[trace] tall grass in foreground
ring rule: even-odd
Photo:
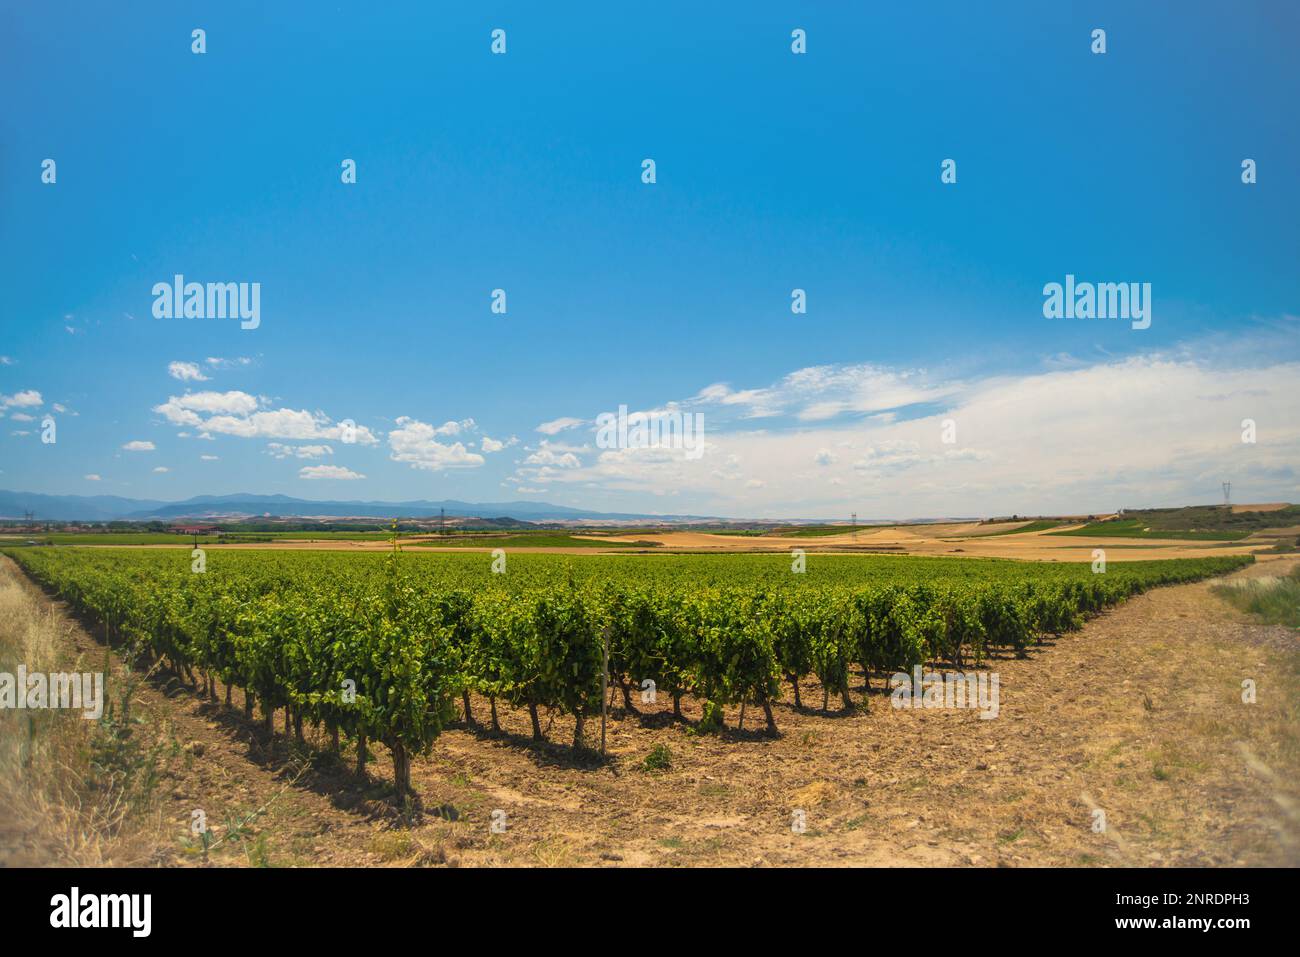
[[[1257,615],[1268,623],[1300,628],[1300,565],[1296,565],[1287,576],[1279,576],[1239,579],[1226,584],[1214,586],[1213,592],[1237,608]]]
[[[153,842],[145,832],[158,827],[155,797],[161,755],[157,747],[142,742],[120,708],[107,706],[101,720],[84,720],[81,711],[49,709],[0,709],[0,866],[92,866],[150,864]],[[33,589],[20,579],[12,563],[0,557],[0,671],[15,674],[20,663],[28,673],[58,671],[106,671],[105,660],[68,662],[65,641],[72,624],[38,599]],[[106,675],[105,698],[125,690],[122,678]]]

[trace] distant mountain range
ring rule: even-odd
[[[110,495],[84,496],[0,491],[0,519],[22,519],[28,511],[38,520],[63,521],[132,521],[253,517],[309,517],[422,518],[437,517],[442,509],[448,516],[486,518],[508,517],[528,521],[631,521],[642,520],[697,521],[708,520],[707,516],[669,516],[635,513],[605,513],[529,501],[474,503],[454,500],[390,502],[374,501],[311,501],[283,495],[236,494],[199,496],[178,502],[124,498]]]

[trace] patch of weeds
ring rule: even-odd
[[[699,721],[690,731],[695,734],[712,734],[722,732],[724,725],[724,713],[722,708],[714,702],[706,700],[702,707],[702,715]]]
[[[998,834],[997,843],[1004,846],[1011,844],[1020,839],[1024,834],[1024,827]]]
[[[679,838],[662,838],[658,843],[663,847],[674,850],[681,850],[684,846],[684,842]]]
[[[672,769],[672,753],[666,744],[658,744],[643,760],[641,766],[643,771],[650,772],[663,772]]]
[[[408,833],[397,831],[384,831],[373,836],[370,842],[370,850],[383,861],[390,862],[408,857],[412,854],[414,848],[412,838]]]
[[[271,866],[269,843],[268,835],[263,831],[252,842],[244,841],[243,846],[248,864],[253,867],[266,868]]]
[[[444,820],[451,822],[455,822],[459,820],[460,816],[460,812],[457,807],[449,803],[444,803],[436,807],[430,809],[429,813]]]
[[[167,749],[165,744],[146,745],[134,732],[136,726],[143,723],[141,718],[124,719],[121,712],[113,708],[102,716],[89,743],[89,764],[93,774],[89,782],[90,788],[115,795],[120,802],[129,807],[147,806],[151,802],[160,778],[160,759]]]

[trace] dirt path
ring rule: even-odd
[[[751,708],[742,734],[732,708],[724,736],[697,736],[670,720],[663,697],[644,719],[615,712],[609,727],[610,761],[575,762],[567,745],[532,746],[527,714],[501,708],[504,736],[453,728],[412,771],[426,814],[414,827],[396,826],[383,783],[391,768],[381,747],[365,784],[328,756],[292,784],[292,752],[278,732],[269,744],[260,727],[227,710],[183,691],[170,698],[152,686],[138,692],[149,729],[172,743],[175,755],[163,783],[156,863],[195,861],[179,848],[193,809],[202,807],[220,834],[226,818],[270,804],[244,843],[214,855],[216,863],[528,865],[1228,865],[1300,865],[1300,636],[1288,629],[1257,624],[1211,595],[1209,582],[1155,590],[1093,620],[1084,630],[1035,649],[1026,660],[1000,659],[986,663],[1000,678],[1000,716],[982,721],[974,711],[892,709],[877,680],[869,710],[842,717],[778,705],[779,739],[752,734],[762,719]],[[102,649],[80,629],[72,629],[70,654],[102,658]],[[640,765],[660,744],[670,753],[671,768],[650,773]],[[551,741],[568,742],[573,723],[558,716],[548,728]],[[1295,559],[1260,563],[1238,574],[1277,574]],[[1259,702],[1243,705],[1241,682],[1255,680]],[[821,691],[805,683],[803,704],[819,707]],[[1094,832],[1095,808],[1105,812],[1105,833]],[[794,811],[803,810],[804,833],[793,832]],[[487,719],[487,701],[474,701],[476,718]],[[15,573],[5,558],[0,573]]]

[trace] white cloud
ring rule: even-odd
[[[182,381],[207,381],[209,377],[203,375],[197,363],[180,361],[171,361],[168,366],[168,373],[172,378]]]
[[[133,440],[122,445],[121,448],[127,451],[155,451],[155,446],[153,442],[145,440]]]
[[[31,408],[38,407],[44,403],[40,392],[35,390],[24,390],[11,395],[0,395],[0,408],[19,407]]]
[[[84,480],[89,481],[96,482],[101,481],[101,476],[95,473],[91,473],[83,476]]]
[[[211,439],[213,433],[249,438],[342,441],[346,429],[323,413],[288,409],[260,410],[261,401],[257,398],[242,391],[214,392],[209,391],[169,397],[167,402],[154,407],[153,411],[164,416],[170,424],[203,430],[197,437]],[[368,427],[357,425],[353,434],[356,444],[377,445],[378,440]]]
[[[16,422],[30,422],[34,421],[34,417],[25,413],[14,413],[9,417]]]
[[[562,468],[580,468],[581,462],[573,452],[558,452],[549,446],[547,442],[543,441],[540,448],[524,459],[524,463],[529,465],[552,466]]]
[[[201,461],[216,461],[220,458],[215,455],[204,454],[199,457]]]
[[[483,436],[480,445],[482,451],[486,453],[493,453],[517,445],[519,441],[517,437],[512,435],[507,441],[495,440],[487,436]]]
[[[585,420],[571,417],[561,417],[541,424],[536,427],[536,431],[546,435],[554,435],[560,432],[583,425]]]
[[[447,421],[441,426],[434,429],[434,434],[441,436],[452,436],[461,434],[463,432],[475,431],[477,427],[474,419],[469,418],[459,421]]]
[[[241,391],[230,391],[222,393],[211,391],[169,397],[167,402],[154,407],[153,411],[163,415],[171,424],[195,427],[203,426],[203,415],[226,414],[246,416],[258,409],[258,401],[255,397]]]
[[[485,459],[480,455],[470,451],[459,441],[449,444],[438,442],[437,437],[442,434],[438,428],[408,417],[400,417],[396,420],[397,428],[388,433],[391,460],[408,464],[415,468],[433,471],[455,468],[474,468],[484,465]]]
[[[163,466],[159,466],[151,470],[155,473],[167,473],[171,470],[167,467]]]
[[[299,478],[313,480],[323,479],[344,480],[356,480],[365,479],[364,475],[341,466],[329,465],[317,465],[315,466],[304,466],[299,471]]]
[[[8,356],[0,355],[0,365],[11,366],[15,364],[15,360]]]

